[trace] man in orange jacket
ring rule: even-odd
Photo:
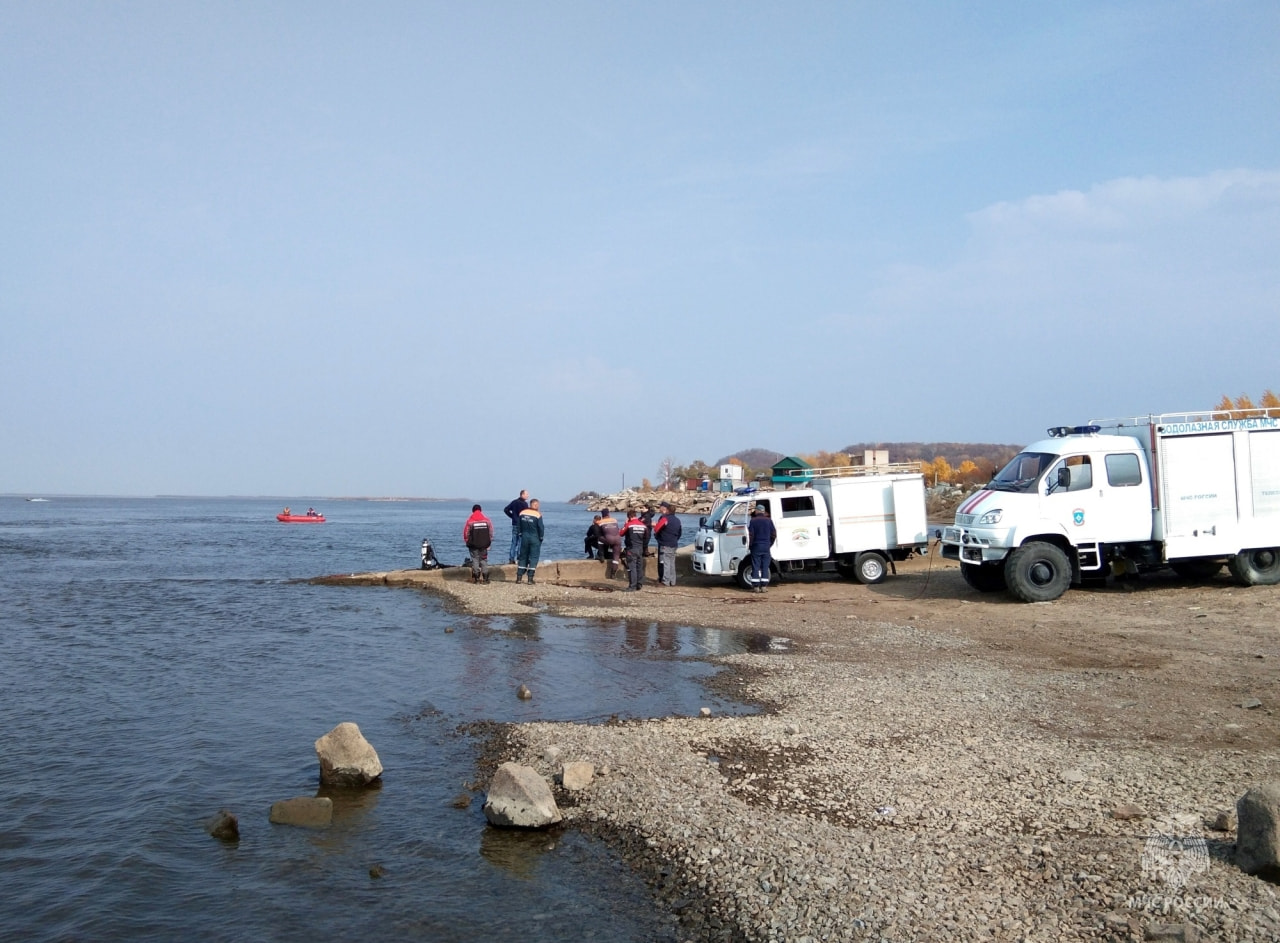
[[[473,583],[480,582],[489,583],[488,552],[493,536],[493,525],[491,520],[483,514],[481,504],[475,504],[471,515],[464,524],[463,539],[469,551]]]

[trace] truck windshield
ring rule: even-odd
[[[1043,472],[1058,456],[1048,453],[1025,452],[1017,455],[1003,468],[995,476],[986,487],[991,490],[1014,492],[1030,492],[1034,490],[1036,481]]]
[[[724,501],[714,507],[707,519],[707,526],[713,530],[724,521],[726,517],[736,505],[731,501]]]

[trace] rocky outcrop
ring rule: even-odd
[[[717,499],[721,492],[701,491],[638,491],[630,489],[624,491],[608,495],[596,495],[588,500],[578,503],[586,503],[590,510],[595,511],[607,508],[613,511],[624,511],[633,507],[647,507],[653,509],[656,515],[660,503],[665,501],[670,504],[674,512],[681,514],[706,514]]]
[[[314,743],[320,766],[320,780],[322,784],[352,786],[368,785],[379,777],[384,769],[375,750],[363,736],[355,723],[344,721]]]
[[[1236,863],[1245,873],[1258,875],[1271,880],[1280,879],[1280,781],[1274,781],[1249,789],[1237,802],[1237,830]]]
[[[501,765],[494,775],[483,810],[488,821],[496,826],[529,828],[539,828],[560,822],[562,818],[548,784],[533,768],[509,762]]]
[[[271,806],[269,817],[270,823],[306,827],[324,827],[331,824],[333,815],[333,801],[326,797],[308,797],[304,796],[278,801]]]

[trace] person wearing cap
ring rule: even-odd
[[[641,518],[639,508],[632,508],[622,528],[622,533],[625,544],[625,556],[628,574],[628,584],[627,591],[638,591],[643,587],[645,559],[643,552],[644,542],[650,530]]]
[[[776,529],[763,506],[758,504],[753,508],[751,520],[748,525],[748,546],[751,562],[751,580],[754,593],[764,593],[769,583],[772,545],[776,542]]]
[[[658,571],[659,584],[672,587],[676,585],[676,573],[675,556],[679,541],[682,535],[682,525],[678,517],[672,512],[671,505],[667,502],[662,502],[659,506],[660,515],[653,526],[653,534],[657,545]]]
[[[470,555],[471,579],[473,583],[489,583],[488,553],[492,542],[493,532],[493,522],[483,513],[481,504],[475,504],[471,515],[464,524],[463,538]]]

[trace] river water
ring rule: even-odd
[[[639,879],[606,847],[572,831],[549,834],[503,832],[486,826],[479,790],[466,810],[452,804],[473,780],[480,742],[463,729],[473,721],[575,720],[694,714],[704,704],[723,714],[747,709],[715,696],[700,683],[714,671],[704,656],[766,646],[767,640],[680,626],[570,620],[540,614],[516,618],[471,617],[449,612],[432,596],[406,589],[318,586],[301,581],[313,575],[416,567],[421,538],[430,537],[444,563],[462,562],[461,528],[470,502],[291,501],[295,510],[314,503],[329,519],[322,525],[279,525],[277,499],[55,498],[41,503],[0,497],[0,727],[5,733],[0,795],[0,924],[9,938],[39,940],[307,940],[376,935],[380,939],[475,941],[510,935],[527,940],[662,940],[672,935]],[[324,831],[274,826],[266,818],[271,802],[318,791],[314,740],[341,721],[358,722],[385,766],[383,787],[335,803],[335,823]],[[554,503],[544,508],[548,531],[543,560],[579,557],[590,512]],[[226,845],[205,833],[205,822],[224,807],[240,816],[241,841]],[[514,697],[519,683],[534,690],[532,701]]]

